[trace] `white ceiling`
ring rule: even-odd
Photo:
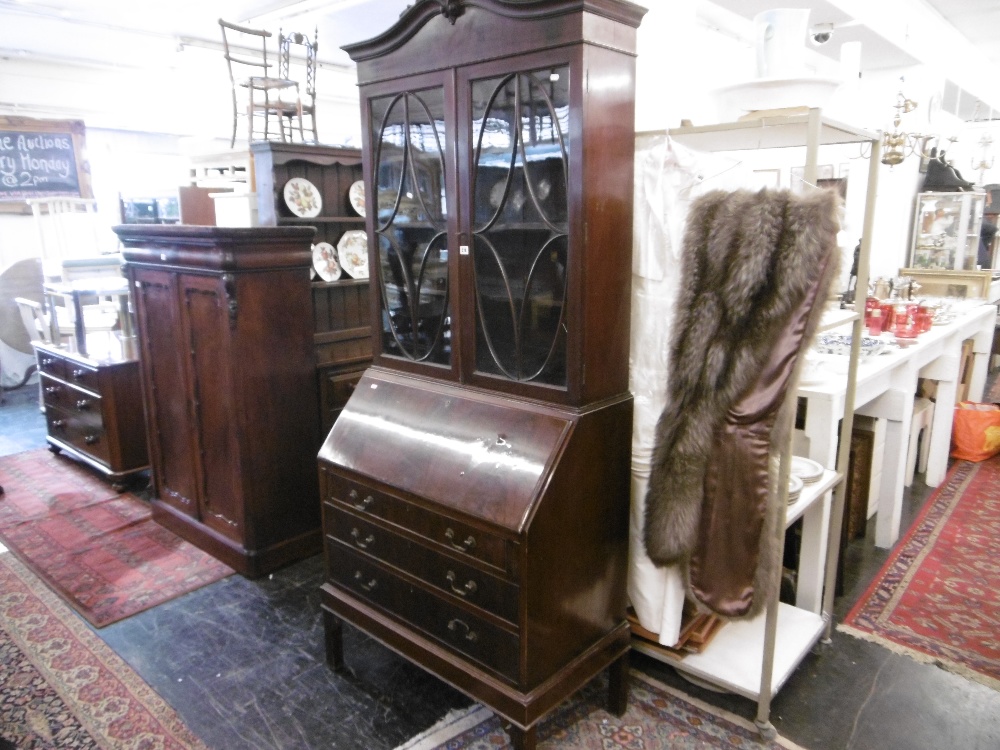
[[[272,30],[318,31],[320,60],[331,66],[351,64],[340,46],[375,36],[389,27],[412,0],[218,0],[210,5],[202,0],[172,0],[156,3],[127,0],[0,0],[0,65],[4,58],[32,58],[140,68],[153,65],[187,47],[217,47],[220,40],[218,17]],[[958,64],[967,58],[996,72],[994,106],[1000,105],[1000,2],[996,0],[713,0],[712,4],[747,19],[772,6],[811,8],[810,23],[835,23],[837,41],[859,40],[863,41],[863,70],[902,67],[923,59],[926,48],[942,41],[949,48],[934,54]],[[923,49],[913,44],[907,27],[914,14],[940,24],[940,34],[935,31]],[[817,51],[835,56],[840,44],[829,44]],[[647,6],[676,0],[637,0]]]
[[[810,9],[809,24],[833,24],[834,34],[828,44],[813,47],[818,53],[837,59],[842,42],[857,41],[862,42],[862,71],[902,68],[922,64],[935,68],[945,80],[944,97],[951,91],[954,105],[947,110],[967,120],[987,117],[992,105],[994,118],[1000,118],[1000,0],[713,0],[710,4],[749,21],[759,12],[777,7]],[[989,104],[977,108],[980,99]]]
[[[328,63],[350,64],[350,59],[339,49],[342,45],[372,37],[387,29],[413,0],[219,0],[211,4],[200,0],[173,0],[157,3],[128,0],[0,0],[0,55],[36,56],[51,59],[63,59],[141,67],[153,61],[162,50],[177,49],[183,44],[216,46],[221,40],[218,18],[277,32],[280,28],[311,33],[318,29],[320,59]]]
[[[122,48],[88,44],[88,37],[102,30],[137,32],[148,38],[218,41],[217,18],[254,23],[262,27],[311,31],[318,26],[324,61],[347,62],[340,46],[377,35],[390,26],[413,0],[219,0],[206,8],[205,0],[172,0],[162,3],[136,2],[132,0],[0,0],[0,13],[10,16],[11,22],[0,25],[0,52],[18,51],[63,57],[72,52],[88,59],[122,62]],[[998,66],[1000,66],[1000,3],[995,0],[918,0],[931,8]],[[777,6],[812,8],[810,21],[840,24],[851,19],[845,9],[850,3],[819,0],[715,0],[714,4],[749,18],[762,11]],[[863,26],[837,28],[837,39],[864,39],[871,67],[884,67],[901,59],[886,40],[880,41]],[[900,5],[900,25],[906,24],[906,3],[878,1],[881,5]],[[62,29],[64,33],[38,33],[41,25]],[[646,5],[673,0],[638,0]],[[138,61],[125,55],[125,63]]]

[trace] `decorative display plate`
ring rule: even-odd
[[[324,242],[320,242],[312,246],[313,267],[318,276],[324,281],[335,281],[341,278],[343,271],[338,256],[338,251],[330,243]]]
[[[792,456],[790,469],[792,475],[800,478],[804,484],[811,484],[821,480],[823,473],[823,467],[817,462],[807,458],[799,456]]]
[[[348,197],[352,207],[362,217],[366,217],[366,201],[363,180],[359,180],[350,185]]]
[[[852,338],[851,334],[822,334],[817,337],[815,348],[822,353],[849,355],[851,346]],[[862,339],[859,354],[862,359],[880,354],[885,349],[886,342],[879,338],[865,335]]]
[[[322,208],[322,198],[317,187],[304,178],[293,177],[285,185],[283,191],[284,200],[288,208],[295,216],[303,218],[311,218],[317,216]]]
[[[368,244],[366,231],[361,230],[352,230],[344,233],[337,245],[341,267],[354,279],[363,279],[369,277],[368,258]]]

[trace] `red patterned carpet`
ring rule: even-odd
[[[165,750],[206,750],[205,746],[187,729],[173,710],[42,583],[11,554],[0,554],[0,736],[20,749],[58,750],[141,748]]]
[[[780,736],[770,741],[764,740],[751,722],[692,698],[633,669],[631,677],[628,709],[621,718],[605,711],[607,683],[603,677],[596,679],[542,721],[537,728],[538,749],[581,750],[706,750],[710,748],[726,748],[730,750],[802,750],[799,746]],[[501,720],[485,707],[473,705],[469,710],[454,712],[430,729],[405,743],[395,750],[491,750],[508,747],[509,738],[503,728]]]
[[[925,662],[930,662],[1000,690],[1000,456],[979,463],[957,462],[942,485],[931,496],[906,537],[899,542],[883,568],[839,628],[845,632],[868,639]]]
[[[119,494],[85,468],[71,460],[44,449],[0,457],[0,484],[6,492],[0,498],[0,540],[96,627],[102,627],[232,574],[233,570],[152,521],[148,504],[128,492]]]

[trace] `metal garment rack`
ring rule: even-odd
[[[871,148],[854,309],[821,324],[821,329],[853,324],[844,415],[841,423],[836,467],[824,467],[824,477],[815,485],[807,485],[797,502],[787,506],[787,486],[790,470],[791,444],[784,446],[780,457],[777,501],[787,507],[785,524],[777,527],[775,540],[781,553],[787,527],[804,515],[811,521],[808,535],[804,528],[800,566],[806,558],[807,543],[816,546],[816,554],[804,564],[810,567],[816,589],[804,596],[800,593],[795,606],[779,602],[779,585],[762,618],[726,624],[701,654],[691,654],[680,659],[666,654],[651,643],[633,637],[633,648],[673,666],[696,682],[737,693],[757,702],[756,726],[764,737],[773,738],[777,732],[769,720],[771,700],[804,657],[820,641],[829,644],[833,621],[833,603],[841,530],[848,482],[843,479],[847,471],[853,425],[857,367],[864,316],[857,311],[857,300],[866,298],[881,140],[880,135],[840,123],[823,116],[819,109],[809,109],[806,113],[758,118],[718,125],[690,126],[667,130],[665,134],[685,146],[703,152],[752,150],[806,146],[804,183],[817,185],[819,146],[869,142]],[[792,434],[797,392],[791,391],[783,410],[788,423],[788,435]],[[637,137],[663,135],[664,131],[637,133]]]

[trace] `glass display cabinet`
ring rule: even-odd
[[[985,203],[985,193],[956,192],[926,192],[917,195],[909,266],[914,269],[975,270]],[[993,267],[992,259],[985,267]]]
[[[505,717],[516,747],[534,747],[536,722],[593,677],[610,666],[610,708],[625,710],[629,629],[625,614],[632,398],[628,391],[636,30],[646,10],[623,0],[588,2],[557,0],[420,0],[384,35],[345,48],[357,63],[362,107],[366,192],[377,206],[366,217],[372,280],[373,360],[325,441],[319,457],[328,577],[322,588],[329,662],[342,665],[341,622],[358,627]]]

